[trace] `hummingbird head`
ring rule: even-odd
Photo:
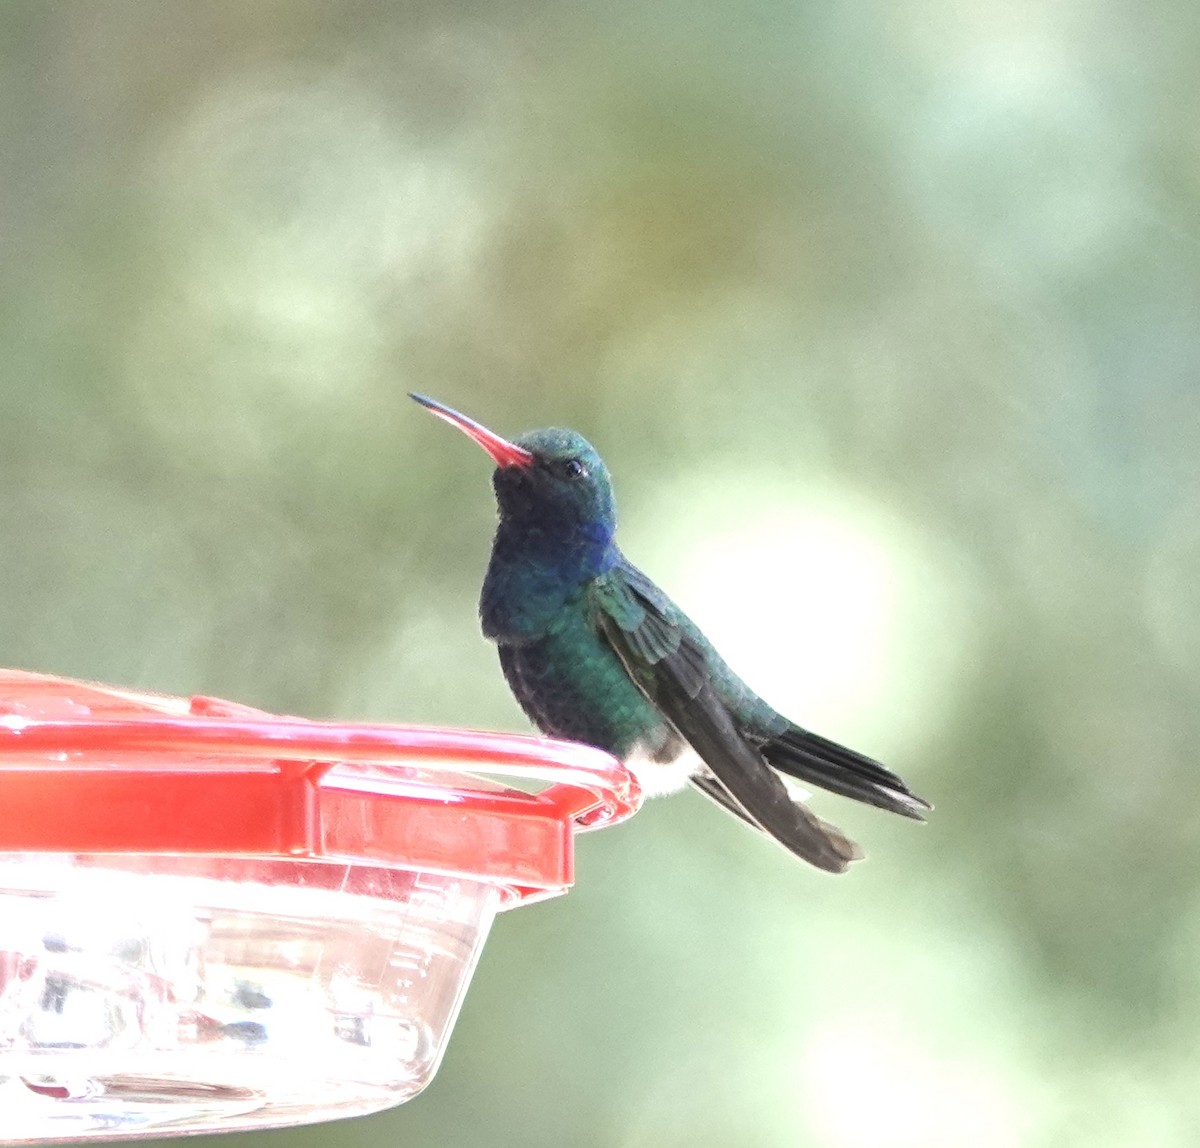
[[[473,439],[492,457],[498,467],[492,477],[502,528],[525,538],[531,548],[556,551],[563,556],[574,554],[597,574],[609,564],[611,546],[616,527],[615,501],[609,472],[595,449],[577,432],[555,427],[526,432],[513,441],[506,440],[466,416],[421,394],[409,393],[413,399]]]
[[[532,460],[526,465],[500,465],[492,476],[501,518],[540,520],[548,526],[554,523],[569,533],[583,528],[611,539],[616,527],[616,511],[610,475],[603,461],[588,441],[575,431],[558,428],[546,428],[528,432],[518,437],[513,444],[528,452]]]

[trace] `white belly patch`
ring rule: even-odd
[[[661,796],[678,792],[684,788],[692,775],[706,771],[706,767],[692,748],[685,743],[683,751],[674,759],[665,763],[653,761],[638,746],[625,760],[625,765],[634,775],[646,798]]]

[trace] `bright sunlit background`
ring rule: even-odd
[[[1200,1143],[1200,72],[1200,7],[1190,0],[1102,0],[665,3],[117,2],[57,5],[11,0],[0,6],[0,602],[3,664],[187,694],[200,691],[301,715],[526,729],[474,618],[494,517],[485,456],[404,398],[418,388],[509,434],[551,422],[584,431],[615,473],[627,553],[683,603],[748,680],[800,722],[883,758],[939,807],[926,828],[820,796],[819,808],[865,844],[871,859],[840,880],[804,868],[691,794],[651,804],[628,827],[581,841],[573,895],[499,920],[438,1078],[416,1102],[371,1119],[235,1140],[236,1144],[654,1148],[1120,1148]]]

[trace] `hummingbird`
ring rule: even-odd
[[[478,609],[484,636],[496,644],[504,677],[525,714],[545,735],[597,746],[625,762],[648,795],[692,786],[725,810],[818,869],[840,874],[864,854],[841,830],[817,817],[782,775],[922,822],[931,806],[881,763],[796,725],[767,704],[738,677],[684,612],[649,578],[624,557],[615,540],[617,517],[611,477],[597,451],[575,430],[540,428],[508,441],[467,416],[425,395],[410,392],[411,398],[471,438],[491,456],[498,523]]]

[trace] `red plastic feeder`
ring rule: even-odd
[[[618,823],[634,813],[641,798],[630,775],[610,756],[588,747],[514,735],[301,720],[208,698],[179,699],[0,669],[0,1140],[103,1139],[270,1127],[373,1112],[412,1097],[432,1079],[496,911],[565,892],[573,880],[573,831]],[[543,784],[532,794],[479,777],[476,772]]]

